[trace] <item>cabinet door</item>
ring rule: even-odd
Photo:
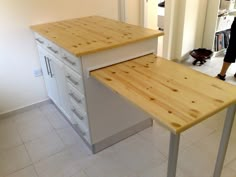
[[[58,105],[60,102],[58,90],[55,75],[55,70],[53,65],[54,65],[50,56],[45,50],[40,47],[38,47],[40,60],[43,73],[44,78],[47,91],[48,95],[52,100],[54,103]]]
[[[58,94],[60,99],[60,104],[59,102],[58,106],[64,114],[68,117],[69,117],[69,110],[68,99],[66,87],[65,71],[64,67],[65,67],[64,63],[63,63],[59,60],[56,58],[52,56],[49,56],[49,61],[52,67],[53,72],[53,76],[56,80],[56,82],[58,90]]]

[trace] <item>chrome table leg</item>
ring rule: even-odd
[[[170,139],[169,149],[168,162],[167,177],[176,177],[176,172],[178,156],[179,146],[180,134],[175,134],[171,132]]]
[[[232,105],[228,108],[226,118],[225,120],[224,127],[221,138],[220,145],[218,152],[217,160],[216,163],[213,177],[220,177],[221,175],[222,170],[226,153],[228,145],[229,140],[230,138],[231,130],[233,125],[235,114],[236,109],[236,105]]]

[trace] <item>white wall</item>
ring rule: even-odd
[[[181,60],[189,56],[188,54],[192,49],[202,47],[203,34],[204,30],[205,20],[207,5],[207,0],[187,0],[175,1],[167,0],[168,6],[165,11],[168,18],[165,18],[165,32],[166,36],[164,38],[164,57],[171,59],[176,59]],[[168,43],[171,45],[166,45]]]
[[[140,23],[140,1],[138,0],[125,0],[125,11],[126,17],[125,22],[128,23],[136,25],[139,25]]]
[[[147,9],[148,7],[147,20],[148,18],[147,23],[147,28],[153,29],[157,29],[157,25],[158,9],[158,1],[156,0],[150,0],[148,1],[148,5]]]
[[[182,0],[179,5],[177,20],[178,20],[178,23],[176,27],[177,34],[177,38],[176,49],[175,58],[180,59],[180,60],[184,58],[188,57],[188,53],[195,48],[199,48],[202,44],[206,13],[207,5],[207,1],[205,0]]]
[[[54,0],[23,0],[19,1],[13,0],[0,0],[0,25],[1,23],[0,32],[0,114],[26,106],[47,99],[44,83],[42,77],[36,78],[33,75],[33,69],[40,67],[36,48],[32,33],[29,28],[30,25],[47,22],[56,21],[64,19],[73,18],[90,15],[99,15],[115,19],[118,19],[118,4],[117,0],[62,0],[58,1]]]

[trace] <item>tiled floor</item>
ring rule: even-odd
[[[51,103],[17,115],[0,120],[0,177],[165,177],[166,173],[169,137],[169,132],[157,124],[125,140],[94,155],[90,153],[80,138],[67,123],[59,112]],[[177,174],[178,177],[212,177],[213,170],[223,124],[224,117],[226,113],[224,109],[223,111],[214,116],[190,130],[185,132],[181,137]],[[236,121],[235,121],[223,172],[222,177],[236,177]],[[222,58],[215,58],[200,67],[191,65],[192,60],[186,61],[185,64],[195,69],[200,70],[213,76],[219,71],[220,65],[216,60],[222,60]],[[234,83],[233,78],[229,76],[228,81]],[[230,71],[234,75],[233,65]]]
[[[215,76],[220,72],[223,61],[223,57],[219,56],[220,57],[214,57],[207,61],[204,65],[200,66],[196,66],[192,65],[193,60],[194,62],[193,58],[189,58],[189,59],[183,62],[182,63],[196,70],[207,74],[211,76]],[[229,69],[227,73],[226,74],[226,82],[228,82],[234,85],[236,85],[236,80],[233,76],[236,72],[236,64],[232,64]]]

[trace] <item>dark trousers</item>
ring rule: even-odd
[[[224,61],[230,63],[235,63],[236,55],[236,17],[235,17],[233,22],[231,28],[230,36],[229,45],[227,49],[226,54],[224,58]]]

